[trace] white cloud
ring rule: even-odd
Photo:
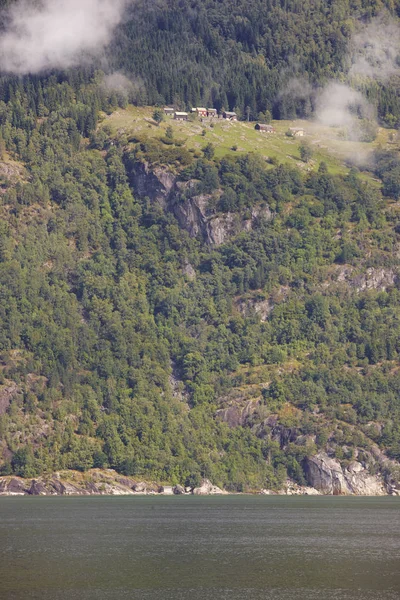
[[[17,74],[37,73],[54,68],[63,69],[81,64],[91,56],[101,53],[111,40],[115,29],[123,17],[126,0],[43,0],[33,5],[29,0],[20,0],[9,9],[6,15],[6,31],[0,38],[0,70]]]
[[[324,125],[336,127],[348,127],[352,125],[355,118],[362,117],[366,117],[371,110],[362,94],[346,85],[338,82],[330,82],[321,92],[318,96],[317,101],[317,109],[316,111],[318,120]]]
[[[377,80],[383,81],[400,72],[400,25],[392,19],[386,14],[374,19],[353,37],[352,44],[353,47],[352,66],[350,70],[350,75],[362,75]]]

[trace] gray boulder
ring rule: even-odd
[[[381,476],[371,474],[360,462],[354,461],[346,468],[343,468],[341,464],[335,459],[331,458],[324,452],[320,452],[316,455],[306,459],[305,468],[308,484],[322,493],[329,495],[350,495],[379,496],[388,494]]]

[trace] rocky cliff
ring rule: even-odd
[[[231,237],[245,230],[250,230],[260,217],[269,220],[273,217],[268,207],[254,207],[249,218],[243,218],[233,213],[210,214],[209,209],[209,204],[212,196],[207,194],[191,195],[196,185],[196,181],[183,182],[175,175],[165,168],[151,166],[145,162],[136,162],[129,168],[130,183],[136,195],[142,198],[148,197],[153,203],[157,203],[163,210],[171,212],[177,220],[180,227],[188,232],[191,237],[198,237],[211,246],[219,246],[225,242]]]
[[[319,493],[325,495],[358,495],[363,496],[400,495],[400,464],[388,458],[370,439],[368,443],[369,451],[364,448],[354,448],[354,460],[341,462],[335,458],[335,453],[339,446],[334,443],[334,429],[332,435],[328,441],[325,448],[317,453],[304,459],[303,464],[307,480],[308,487],[295,485],[289,481],[279,493],[302,494]],[[278,444],[281,449],[285,449],[289,444],[301,447],[315,448],[316,435],[303,435],[296,426],[286,426],[281,423],[277,415],[270,415],[260,423],[253,424],[253,416],[259,413],[261,405],[260,400],[256,398],[250,399],[233,397],[221,399],[225,407],[217,410],[217,417],[233,428],[240,426],[250,426],[257,436]],[[345,452],[347,447],[343,446],[338,448]]]
[[[385,495],[389,492],[381,475],[372,475],[359,461],[352,461],[347,467],[343,467],[338,461],[330,457],[324,452],[319,452],[317,455],[306,459],[305,464],[305,470],[309,485],[324,494],[329,495],[347,495],[378,496]]]

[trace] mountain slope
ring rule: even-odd
[[[347,80],[352,34],[383,10],[397,20],[399,2],[337,0],[333,2],[159,0],[132,4],[108,52],[108,71],[123,71],[136,85],[128,91],[135,106],[128,106],[125,90],[112,90],[103,73],[90,67],[18,78],[0,77],[0,474],[47,478],[58,471],[93,473],[92,469],[113,469],[126,477],[196,487],[204,477],[232,492],[280,488],[288,477],[300,485],[317,482],[321,491],[341,493],[396,489],[400,483],[400,383],[399,234],[400,161],[397,131],[400,109],[397,73],[382,82],[364,76],[355,82],[376,108],[381,127],[374,143],[343,141],[344,131],[325,132],[305,122],[309,143],[301,144],[284,132],[293,124],[282,120],[309,116],[315,107],[316,89],[332,79]],[[280,118],[273,140],[256,132],[250,122],[157,123],[161,117],[153,105],[165,103],[186,107],[202,104],[235,109],[244,118]],[[352,166],[357,153],[360,170]]]
[[[2,472],[30,477],[59,470],[110,467],[134,477],[196,485],[203,476],[232,491],[280,486],[288,475],[299,483],[306,482],[308,458],[324,450],[347,466],[357,457],[367,468],[384,473],[393,484],[397,467],[386,458],[399,459],[400,425],[399,395],[398,204],[358,177],[354,168],[345,175],[331,175],[323,162],[307,172],[284,163],[273,166],[258,154],[234,153],[222,159],[212,159],[212,148],[201,152],[174,138],[137,139],[96,127],[99,107],[110,113],[112,98],[92,79],[78,83],[73,73],[70,79],[3,80],[1,112],[3,138],[0,277],[1,355],[0,427]],[[224,231],[224,243],[218,246],[187,224],[198,225],[201,211]],[[391,182],[395,179],[398,158],[392,153]],[[159,191],[168,186],[169,194],[153,194],[155,182]]]
[[[145,104],[172,103],[178,106],[214,106],[219,109],[235,109],[241,114],[257,119],[259,113],[268,110],[277,118],[308,117],[315,106],[315,89],[333,79],[343,80],[351,64],[351,56],[354,51],[353,34],[364,27],[372,18],[388,10],[394,20],[400,13],[399,2],[337,0],[333,2],[288,0],[277,1],[254,0],[248,1],[159,0],[152,2],[135,2],[116,38],[110,53],[112,67],[123,71],[130,77],[134,77],[138,88],[137,101]],[[368,96],[382,118],[392,113],[398,122],[400,115],[398,97],[398,78],[393,77],[383,83],[363,78],[357,84]]]

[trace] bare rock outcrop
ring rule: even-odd
[[[135,493],[144,494],[148,493],[147,492],[147,484],[144,482],[139,482],[135,484],[134,484],[132,488]]]
[[[329,495],[362,495],[377,496],[386,495],[387,493],[383,480],[380,476],[371,474],[360,462],[354,461],[346,468],[343,468],[338,461],[330,457],[324,452],[320,452],[316,455],[306,459],[305,465],[305,469],[309,485],[324,494]]]
[[[9,496],[15,496],[26,495],[29,493],[26,481],[20,478],[14,477],[9,477],[0,479],[0,495]]]
[[[22,165],[14,161],[0,161],[0,180],[7,181],[11,183],[15,183],[23,177],[25,173],[25,171]]]
[[[217,486],[211,483],[208,479],[204,479],[199,487],[193,489],[193,494],[196,495],[214,495],[227,493]]]
[[[115,477],[107,473],[101,473],[97,472],[91,473],[86,477],[71,472],[71,479],[66,479],[65,475],[55,474],[50,477],[39,477],[35,479],[24,479],[11,476],[0,478],[0,496],[22,495],[41,496],[52,496],[56,495],[71,496],[108,495],[133,495],[135,493],[131,486],[132,480]]]
[[[157,203],[163,210],[171,212],[177,220],[181,228],[187,231],[192,238],[199,237],[212,246],[218,246],[224,243],[231,237],[242,231],[251,230],[260,219],[270,220],[273,215],[267,206],[253,208],[250,219],[242,220],[239,215],[231,213],[215,214],[210,214],[208,209],[212,194],[196,194],[197,181],[182,182],[176,176],[165,168],[152,166],[145,162],[135,162],[129,166],[130,182],[136,194],[143,198],[148,197],[153,203]]]
[[[253,298],[249,299],[245,299],[241,298],[241,299],[237,301],[236,305],[241,314],[242,314],[246,317],[250,316],[253,313],[260,317],[260,320],[263,322],[267,321],[274,308],[274,302],[269,298],[260,300]]]
[[[357,277],[350,284],[359,292],[372,289],[380,291],[384,291],[395,284],[397,276],[393,269],[377,268],[368,268],[364,274]]]
[[[260,319],[263,322],[267,321],[276,305],[286,301],[290,293],[290,289],[289,286],[280,286],[270,296],[266,297],[261,294],[252,294],[254,295],[247,294],[238,298],[236,301],[236,308],[246,317],[253,315],[257,315]]]
[[[395,285],[398,278],[398,270],[393,268],[377,267],[372,267],[368,268],[363,272],[356,275],[355,268],[349,265],[337,265],[333,277],[333,281],[326,283],[324,287],[328,287],[334,283],[344,283],[354,290],[358,293],[368,290],[386,291],[386,289]]]
[[[157,202],[165,209],[168,205],[171,193],[176,188],[176,177],[167,170],[159,168],[151,168],[149,164],[145,162],[136,162],[131,169],[131,181],[137,194],[141,197],[149,197],[153,202]]]
[[[163,485],[165,486],[160,486],[158,490],[158,493],[165,495],[174,495],[174,488],[171,486]]]
[[[29,495],[33,495],[37,496],[46,495],[44,496],[51,495],[57,495],[57,493],[56,489],[51,486],[46,486],[44,482],[39,480],[32,480],[31,486],[28,491]]]
[[[103,471],[95,469],[84,474],[73,471],[57,473],[50,476],[45,476],[32,479],[25,479],[13,476],[7,476],[0,478],[0,496],[14,496],[19,495],[28,496],[52,496],[56,495],[65,496],[81,496],[104,495],[122,496],[133,495],[151,495],[155,494],[170,495],[180,495],[191,494],[200,495],[221,494],[226,493],[205,478],[199,487],[194,490],[178,485],[172,486],[164,485],[160,486],[153,482],[134,482],[131,478],[118,476],[117,472],[110,470]]]
[[[216,414],[219,419],[226,423],[232,428],[240,426],[244,426],[248,420],[251,416],[258,405],[258,402],[254,402],[253,400],[248,400],[244,405],[239,402],[236,403],[232,402],[230,406],[218,410]]]
[[[19,391],[18,387],[15,382],[10,382],[6,384],[1,386],[0,387],[0,415],[5,414],[11,402],[14,397]]]
[[[313,487],[300,485],[290,479],[287,479],[283,487],[278,493],[278,495],[323,495],[320,491]]]

